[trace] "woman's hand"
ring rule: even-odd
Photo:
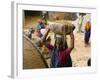
[[[50,31],[50,30],[49,28],[43,38],[43,42],[47,41],[46,40],[46,38]]]
[[[72,31],[70,34],[71,43],[70,41],[70,49],[72,50],[74,47],[74,35]]]

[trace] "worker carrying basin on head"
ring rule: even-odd
[[[62,23],[56,22],[49,24],[50,29],[48,29],[43,39],[43,43],[41,44],[43,44],[49,49],[51,53],[51,57],[50,66],[51,68],[62,67],[72,67],[72,60],[70,55],[72,50],[73,50],[74,46],[74,36],[73,31],[75,27],[74,28],[74,24],[73,26],[72,23],[70,27],[69,24]],[[49,36],[49,40],[47,37],[50,31],[51,30],[56,34],[60,36],[58,37],[59,36],[55,36],[55,39],[54,42],[55,40],[54,44],[51,44],[51,40]],[[70,37],[69,36],[70,41],[70,45],[68,47],[66,41],[66,37],[67,33]],[[68,30],[69,28],[69,32]]]
[[[49,23],[49,28],[45,35],[43,39],[43,43],[51,52],[51,57],[50,66],[51,68],[62,67],[72,67],[72,60],[70,55],[72,50],[73,50],[74,46],[74,36],[73,31],[75,28],[75,26],[69,22],[63,21],[59,21],[61,22],[57,21],[55,22]],[[52,41],[50,40],[49,42],[46,40],[47,36],[48,35],[50,30],[56,34],[55,38],[55,42],[53,46],[50,42]],[[71,45],[67,46],[66,35],[69,35],[70,36],[69,40],[70,38],[70,44]]]

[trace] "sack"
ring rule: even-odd
[[[71,22],[65,21],[54,21],[56,22],[49,23],[49,27],[51,30],[52,31],[56,34],[60,34],[61,35],[66,34],[67,35],[71,33],[74,29],[75,27]]]

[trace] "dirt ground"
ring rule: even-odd
[[[28,39],[24,37],[24,50],[23,55],[24,53],[23,60],[23,69],[32,69],[41,68],[45,68],[48,66],[46,65],[45,64],[45,63],[42,58],[38,51],[37,51],[35,47],[33,47],[33,46]]]

